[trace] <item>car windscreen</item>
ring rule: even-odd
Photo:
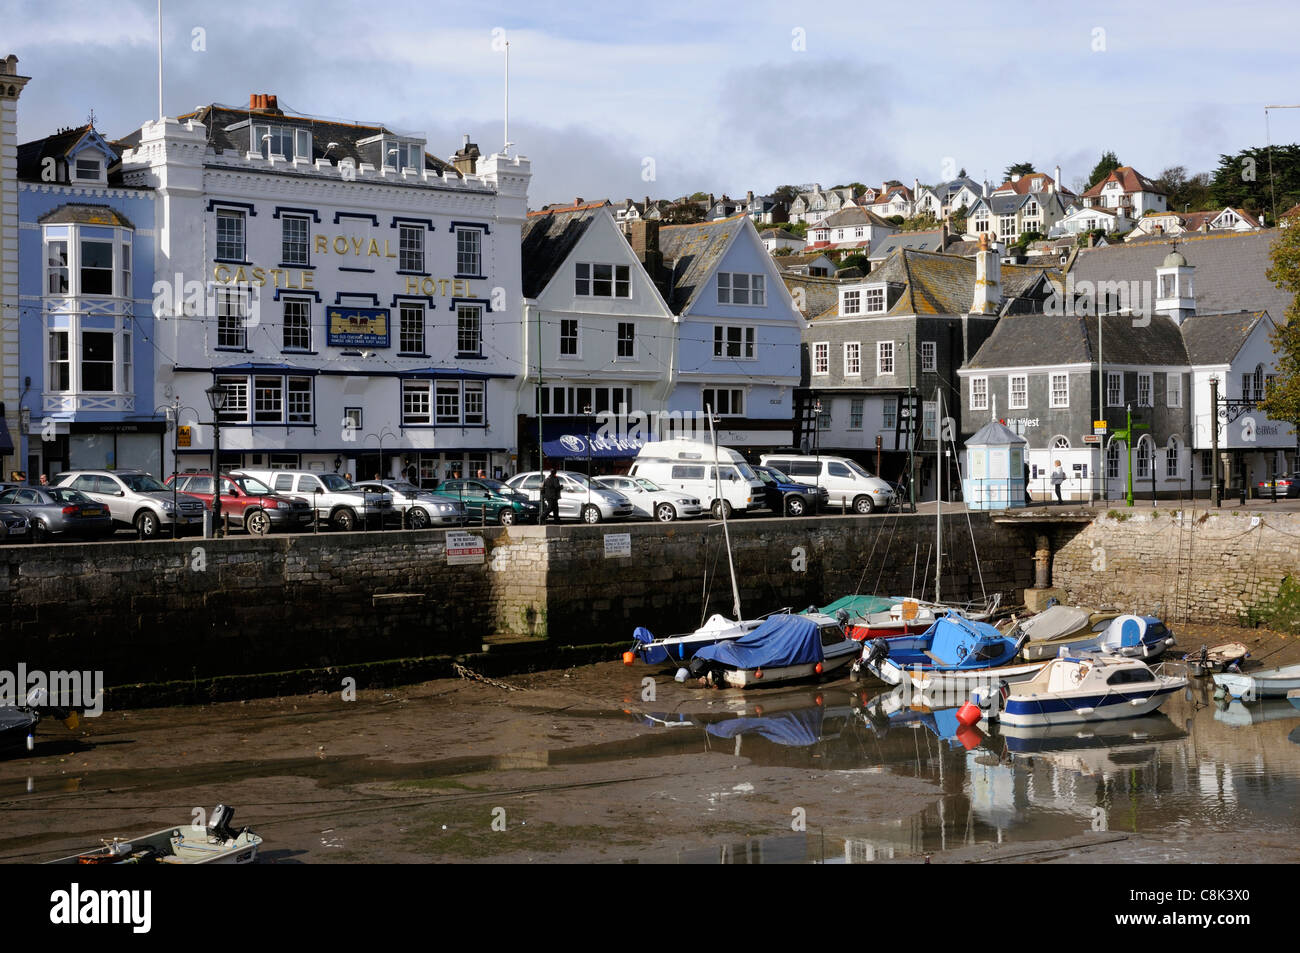
[[[759,480],[756,474],[746,463],[742,462],[737,464],[736,466],[743,478],[751,482]]]
[[[91,504],[95,502],[94,500],[80,492],[64,488],[44,488],[42,492],[46,494],[55,502],[67,504]]]
[[[792,479],[789,475],[777,468],[768,465],[767,471],[776,481],[784,483],[794,483],[799,482]]]
[[[274,493],[270,487],[261,481],[253,477],[247,475],[232,478],[237,485],[246,493],[253,495],[265,495]]]
[[[148,474],[117,474],[118,478],[133,492],[150,492],[166,491],[170,489]]]
[[[868,478],[874,478],[874,475],[852,460],[846,460],[845,462],[849,468],[861,476]]]
[[[635,483],[642,488],[651,492],[662,492],[664,489],[649,479],[639,477],[635,479]]]
[[[319,478],[326,489],[332,492],[348,492],[353,490],[352,485],[344,478],[336,474],[321,474]]]
[[[419,489],[412,484],[405,482],[393,482],[387,486],[397,492],[408,497],[420,493]]]

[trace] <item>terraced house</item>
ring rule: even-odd
[[[154,190],[157,215],[154,351],[160,400],[178,399],[184,417],[210,420],[206,389],[219,384],[228,398],[221,412],[221,466],[306,467],[369,477],[416,470],[423,482],[462,472],[504,473],[513,462],[522,301],[518,249],[531,171],[527,158],[482,154],[467,140],[449,163],[429,155],[422,136],[286,113],[272,95],[253,94],[246,108],[212,104],[182,117],[146,123],[126,139],[121,168],[125,184]],[[212,448],[212,428],[198,427],[190,447],[180,453],[180,467],[207,465]]]
[[[839,283],[836,304],[812,318],[804,336],[807,359],[802,401],[821,406],[817,432],[804,438],[823,452],[850,456],[894,480],[906,474],[910,449],[916,453],[918,499],[934,498],[937,485],[933,457],[943,417],[962,418],[958,369],[976,353],[1004,315],[1039,311],[1053,288],[1041,268],[1001,264],[996,247],[986,241],[974,259],[902,248],[862,280]]]

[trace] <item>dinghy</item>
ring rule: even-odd
[[[212,812],[212,822],[206,829],[196,830],[191,826],[171,827],[135,838],[104,840],[100,848],[92,848],[48,863],[54,864],[98,865],[103,864],[245,864],[253,862],[263,839],[246,826],[237,832],[229,826],[235,810],[219,804]]]
[[[1095,611],[1086,607],[1054,605],[1018,623],[1027,640],[1021,652],[1027,660],[1050,659],[1059,655],[1060,649],[1077,641],[1090,640],[1098,637],[1120,613],[1113,611]],[[1004,630],[1011,632],[1012,626]]]
[[[1244,644],[1236,642],[1212,646],[1202,645],[1199,652],[1186,655],[1182,658],[1188,665],[1192,675],[1198,677],[1231,669],[1236,670],[1245,659],[1249,657],[1249,651]]]
[[[1241,698],[1248,701],[1256,698],[1283,697],[1295,689],[1300,689],[1300,663],[1274,669],[1257,671],[1249,674],[1226,672],[1216,673],[1212,675],[1215,685],[1234,698]]]
[[[761,684],[768,685],[821,676],[848,664],[861,647],[846,635],[836,619],[819,615],[777,615],[769,618],[753,631],[739,638],[704,647],[697,651],[688,668],[689,676],[708,679],[713,685],[745,688]]]
[[[1009,726],[1045,726],[1131,718],[1149,714],[1161,706],[1171,694],[1186,687],[1187,677],[1159,674],[1140,660],[1096,653],[1064,655],[1049,662],[1037,676],[1018,685],[976,691],[973,700],[993,719]]]

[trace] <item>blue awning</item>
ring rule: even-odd
[[[625,459],[635,457],[645,442],[644,435],[601,435],[599,425],[588,428],[582,421],[543,421],[543,453],[549,457],[563,459]]]

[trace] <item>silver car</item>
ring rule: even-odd
[[[178,493],[173,504],[173,490],[147,473],[137,470],[81,470],[56,474],[56,485],[76,490],[107,507],[115,524],[135,528],[141,538],[150,539],[160,536],[162,527],[175,524],[179,530],[201,530],[205,506],[201,499]]]
[[[393,510],[400,513],[403,526],[418,530],[434,525],[463,526],[467,520],[466,507],[458,500],[436,494],[432,491],[423,490],[408,482],[399,480],[360,481],[354,485],[366,491],[385,492],[392,495]]]
[[[28,541],[31,537],[29,520],[25,515],[15,510],[5,507],[0,507],[0,543],[18,543]]]
[[[557,471],[557,476],[561,483],[561,494],[558,506],[559,518],[579,520],[591,524],[617,519],[627,519],[634,515],[634,509],[630,501],[619,492],[598,485],[581,472],[571,471]],[[507,485],[526,494],[530,500],[540,503],[542,484],[547,474],[534,471],[520,474],[506,481]]]
[[[637,516],[664,522],[701,515],[703,508],[699,499],[681,491],[666,489],[644,477],[615,476],[603,476],[593,479],[594,483],[620,493],[630,501]]]
[[[30,522],[30,534],[33,540],[39,542],[55,536],[61,537],[102,538],[113,534],[113,520],[107,507],[77,491],[63,487],[34,486],[10,488],[0,493],[0,505],[27,516]]]

